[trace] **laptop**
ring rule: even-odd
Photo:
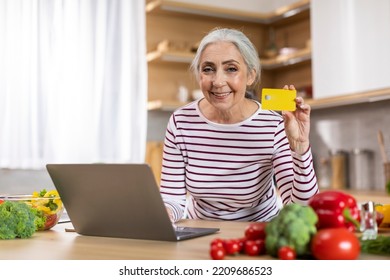
[[[208,228],[176,227],[171,223],[153,173],[149,165],[145,164],[47,164],[46,168],[61,198],[68,215],[76,232],[82,235],[167,241],[179,241],[211,234],[218,232],[220,228]]]

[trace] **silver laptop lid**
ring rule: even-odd
[[[174,241],[181,240],[176,235],[166,210],[151,168],[146,164],[47,164],[47,169],[62,200],[76,232],[83,235],[157,240]],[[213,233],[219,229],[200,229],[200,232],[181,238],[186,239]]]

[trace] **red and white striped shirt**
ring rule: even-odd
[[[278,196],[283,204],[294,203],[306,204],[309,199],[318,192],[317,180],[313,166],[312,154],[310,149],[303,155],[296,154],[290,150],[289,143],[284,130],[284,123],[282,117],[274,111],[262,110],[260,103],[258,110],[249,118],[239,123],[233,124],[220,124],[211,122],[203,116],[198,107],[199,101],[195,101],[175,111],[170,118],[167,128],[164,144],[160,191],[166,205],[173,210],[175,220],[184,218],[219,220],[260,221],[268,221],[277,215],[282,206]]]

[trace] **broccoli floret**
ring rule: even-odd
[[[0,239],[12,239],[17,237],[20,238],[26,238],[31,237],[35,233],[36,229],[36,217],[33,211],[30,206],[23,202],[6,201],[0,204]]]
[[[280,247],[287,246],[293,248],[296,252],[297,256],[303,256],[310,253],[310,243],[311,239],[317,231],[316,225],[318,218],[315,212],[311,207],[293,203],[287,205],[282,208],[278,216],[271,220],[266,227],[266,239],[265,241],[267,253],[276,258]]]
[[[42,229],[46,226],[45,225],[47,218],[43,212],[43,211],[37,209],[33,207],[31,209],[35,216],[35,222],[36,230]]]

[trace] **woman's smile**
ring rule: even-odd
[[[219,98],[224,98],[228,96],[232,93],[232,91],[222,92],[215,92],[211,91],[210,93],[216,97]]]

